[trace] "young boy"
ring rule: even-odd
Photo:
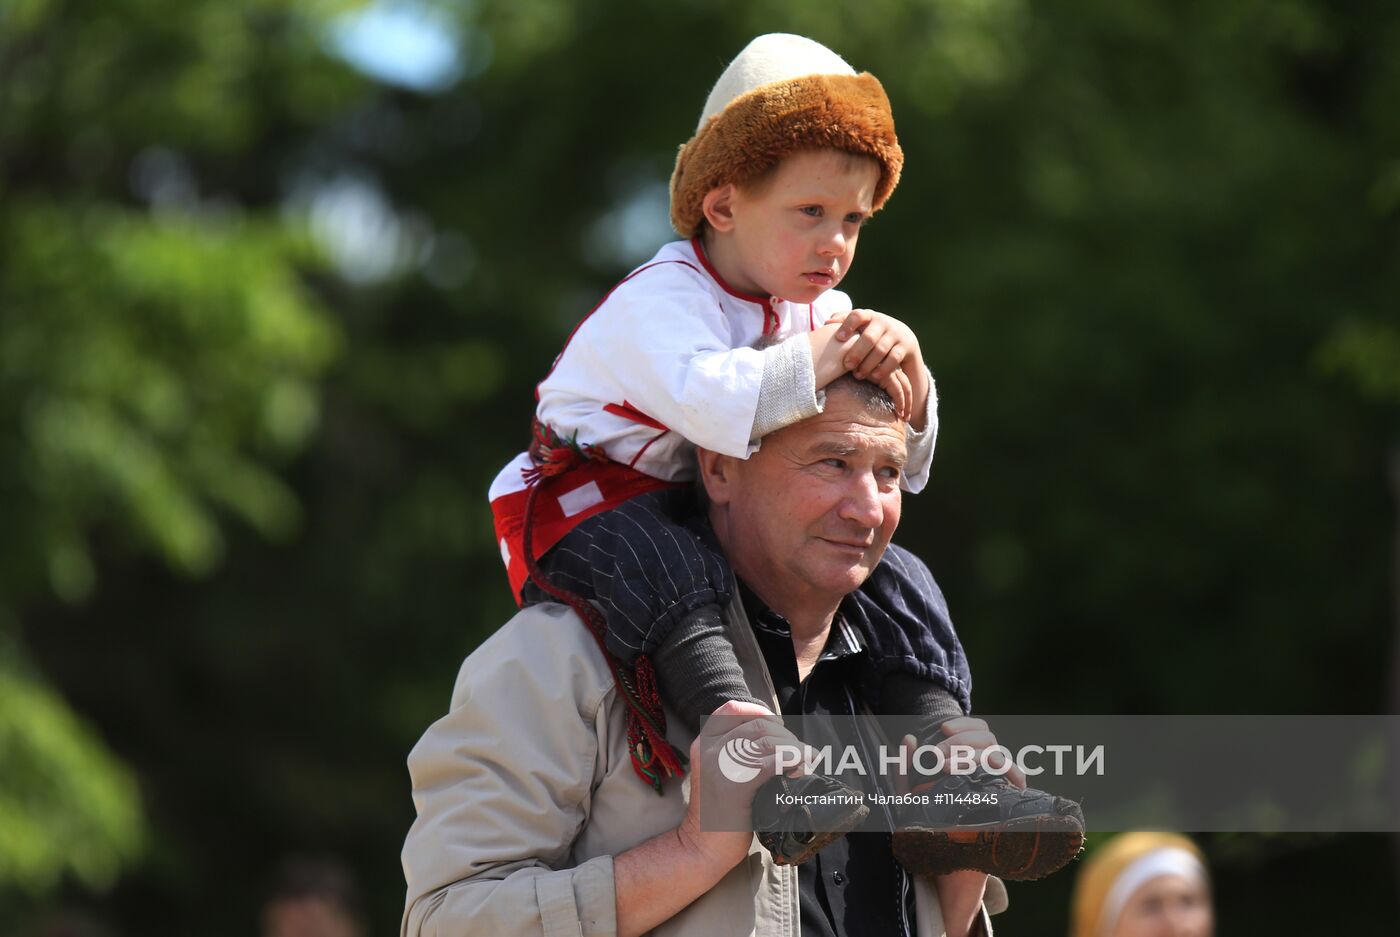
[[[603,607],[606,651],[624,663],[644,656],[654,663],[660,694],[693,729],[727,699],[753,700],[725,637],[719,610],[732,599],[726,562],[680,523],[681,484],[694,478],[694,446],[744,459],[764,435],[822,411],[821,387],[847,372],[883,386],[910,427],[903,488],[917,493],[927,480],[937,426],[934,388],[913,332],[892,317],[857,309],[835,287],[849,270],[862,223],[885,203],[898,181],[902,160],[886,96],[874,76],[856,73],[835,53],[801,36],[771,35],[757,38],[730,64],[709,96],[696,134],[680,151],[671,184],[673,225],[687,240],[668,245],[623,281],[578,325],[539,388],[535,444],[501,471],[490,490],[498,537],[516,596],[526,605],[568,592]],[[893,545],[856,594],[849,614],[867,639],[881,713],[921,715],[920,742],[937,740],[939,725],[970,707],[970,673],[938,588],[917,558]],[[1039,878],[1077,855],[1084,827],[1076,805],[987,776],[977,782],[998,793],[1001,827],[1049,834],[1024,851],[1002,836],[963,846],[932,830],[963,819],[948,813],[913,820],[895,839],[897,855],[912,871],[933,874],[970,867],[1012,878]],[[837,834],[813,837],[786,830],[761,795],[753,808],[761,840],[779,862],[802,862]],[[840,806],[843,815],[821,818],[828,829],[850,828],[865,813]],[[657,741],[638,735],[644,772],[651,773]],[[835,790],[840,783],[817,776],[799,782]],[[629,698],[645,696],[647,687],[627,687]],[[530,484],[565,468],[545,486]]]

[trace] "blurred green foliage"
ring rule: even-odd
[[[107,521],[186,573],[206,573],[219,558],[222,543],[216,511],[222,509],[271,537],[286,538],[299,527],[298,501],[274,469],[276,460],[300,449],[318,421],[317,379],[338,347],[338,331],[299,283],[295,245],[275,227],[232,218],[165,217],[99,207],[15,202],[8,204],[2,240],[11,274],[0,287],[7,322],[0,336],[6,424],[15,427],[23,444],[14,467],[24,506],[9,516],[20,539],[34,547],[56,594],[71,601],[86,598],[94,579],[86,534]]]
[[[274,114],[251,91],[278,59],[277,37],[286,61],[319,60],[313,24],[290,19],[282,5],[132,3],[100,7],[58,2],[26,2],[0,6],[0,441],[0,511],[7,538],[0,564],[0,885],[52,891],[65,872],[90,888],[108,888],[148,836],[136,783],[90,727],[11,649],[46,598],[81,604],[127,561],[151,556],[179,575],[207,575],[223,557],[226,525],[238,522],[272,540],[287,541],[302,528],[300,501],[283,472],[318,427],[322,375],[341,349],[340,329],[305,280],[321,263],[305,232],[234,197],[200,194],[186,162],[204,156],[235,157]],[[305,120],[329,101],[316,74],[341,76],[343,87],[358,86],[330,63],[298,71],[308,91],[299,102]]]
[[[0,788],[0,830],[4,830],[4,848],[0,852],[0,882],[37,894],[53,889],[65,873],[92,889],[109,889],[120,870],[138,854],[144,832],[131,771],[115,759],[55,693],[20,670],[12,659],[0,659],[0,762],[5,768],[5,783]]]
[[[576,319],[666,236],[665,180],[713,79],[749,37],[774,29],[809,34],[881,77],[893,101],[908,164],[899,191],[865,233],[848,292],[913,324],[940,385],[943,430],[930,491],[907,502],[900,540],[927,558],[943,584],[973,663],[981,712],[1383,712],[1392,636],[1386,452],[1400,439],[1400,57],[1400,10],[1381,0],[1070,0],[869,0],[861,5],[531,0],[387,4],[446,26],[458,52],[452,79],[421,91],[352,68],[338,35],[360,4],[269,0],[0,1],[0,520],[0,787],[0,815],[37,803],[13,836],[0,816],[0,929],[18,928],[52,902],[96,902],[125,933],[247,933],[269,869],[287,851],[333,851],[355,862],[375,930],[391,930],[403,897],[395,854],[412,815],[402,757],[443,706],[460,659],[511,612],[484,497],[489,478],[525,442],[534,385]],[[1342,928],[1336,907],[1272,920],[1271,882],[1356,891],[1356,869],[1373,868],[1372,894],[1394,890],[1378,841],[1218,841],[1223,920],[1239,930]],[[1016,892],[1010,925],[1049,933],[1062,926],[1068,879]],[[1395,908],[1354,907],[1355,922],[1394,921]]]

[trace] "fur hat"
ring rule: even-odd
[[[783,158],[801,149],[832,148],[873,157],[882,169],[872,208],[881,208],[898,182],[904,158],[897,140],[889,101],[880,82],[868,73],[857,74],[840,56],[813,40],[791,34],[769,34],[753,39],[727,67],[709,95],[695,134],[680,150],[671,182],[671,223],[684,238],[696,235],[703,219],[702,200],[710,190],[728,183],[743,183],[760,175]]]

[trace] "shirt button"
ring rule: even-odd
[[[843,885],[845,881],[845,877],[841,871],[834,871],[832,874],[833,883],[838,886]]]

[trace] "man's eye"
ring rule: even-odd
[[[822,460],[822,464],[837,469],[844,469],[846,462],[842,459],[833,457]]]
[[[895,467],[888,467],[881,470],[882,476],[888,479],[897,481],[902,477],[902,469]]]

